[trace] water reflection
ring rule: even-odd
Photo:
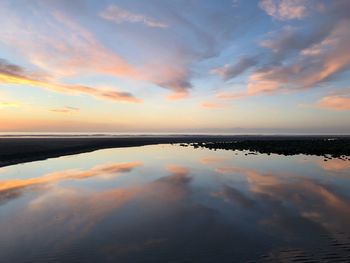
[[[324,169],[328,171],[345,171],[350,172],[350,162],[339,159],[330,159],[332,160],[322,161],[318,161],[318,164]]]
[[[51,184],[66,180],[80,180],[92,177],[113,175],[121,173],[129,172],[134,168],[142,164],[139,162],[131,162],[129,163],[111,164],[101,165],[94,167],[89,170],[84,171],[78,170],[68,170],[57,172],[52,173],[39,177],[27,179],[16,179],[0,180],[0,203],[20,196],[22,192],[30,190],[38,189],[42,188],[45,184]]]
[[[336,188],[325,184],[317,180],[297,175],[281,176],[280,174],[266,173],[261,173],[255,170],[233,167],[223,167],[216,170],[221,173],[243,174],[247,182],[250,195],[250,199],[237,189],[224,184],[221,190],[214,193],[214,196],[222,198],[225,201],[251,207],[255,204],[255,213],[259,203],[265,211],[270,210],[271,218],[261,220],[273,227],[278,227],[291,233],[296,234],[295,229],[291,231],[285,227],[281,227],[278,225],[292,226],[281,221],[289,221],[293,222],[292,218],[287,219],[283,217],[283,211],[287,212],[291,217],[308,220],[308,223],[317,223],[318,225],[328,229],[332,228],[339,231],[349,226],[350,218],[350,208],[348,196],[338,193]]]
[[[0,262],[44,261],[87,262],[230,262],[290,260],[294,258],[324,260],[331,256],[346,259],[349,248],[350,229],[349,178],[329,177],[325,168],[322,173],[311,162],[301,162],[303,156],[287,157],[261,155],[247,156],[242,153],[234,154],[225,151],[195,150],[174,146],[148,146],[138,148],[105,150],[77,156],[48,160],[40,163],[50,167],[67,166],[68,162],[71,168],[60,171],[52,171],[44,175],[35,169],[41,166],[35,163],[9,167],[0,177],[0,196],[8,201],[0,207]],[[22,174],[30,171],[39,175],[28,178]],[[88,166],[85,160],[91,160]]]

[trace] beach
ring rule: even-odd
[[[199,146],[211,149],[244,150],[248,150],[263,153],[274,153],[286,155],[301,154],[307,154],[311,155],[340,157],[344,155],[350,156],[350,136],[328,135],[302,135],[298,136],[284,135],[275,136],[271,135],[171,135],[155,136],[150,135],[146,136],[89,136],[81,137],[77,136],[65,137],[66,136],[46,137],[4,137],[0,138],[0,167],[15,164],[62,156],[94,151],[100,149],[126,147],[161,144],[176,144],[174,143],[190,144],[197,148]]]
[[[200,142],[168,144],[167,142],[221,140],[225,138],[135,138],[131,139],[121,138],[67,138],[25,139],[8,142],[9,149],[17,143],[13,153],[22,148],[32,152],[44,149],[61,154],[68,153],[68,146],[74,145],[76,152],[101,147],[162,143],[135,147],[118,147],[18,164],[0,168],[0,226],[2,233],[0,240],[0,262],[9,262],[194,262],[349,262],[350,236],[349,178],[350,162],[339,158],[299,154],[288,155],[294,147],[300,151],[313,150],[318,145],[329,149],[328,141],[340,147],[334,140],[309,138],[260,138],[242,138],[236,142]],[[253,144],[256,150],[265,151],[266,145],[278,152],[278,145],[286,152],[280,154],[252,153]],[[232,148],[239,148],[249,144],[250,149],[241,151]],[[305,148],[295,147],[302,144]]]

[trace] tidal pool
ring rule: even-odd
[[[0,168],[0,262],[213,262],[341,262],[350,262],[350,161],[335,159],[324,161],[322,157],[298,155],[286,156],[259,154],[246,156],[247,152],[199,149],[174,145],[158,145],[138,147],[109,149]]]

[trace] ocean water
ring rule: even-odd
[[[233,151],[198,149],[176,145],[155,145],[139,147],[110,149],[16,165],[0,168],[0,262],[193,262],[341,262],[350,262],[350,162],[334,159],[325,162],[322,157],[298,155],[286,156],[259,154],[249,154],[243,151]]]

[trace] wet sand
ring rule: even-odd
[[[246,135],[225,136],[209,135],[172,135],[168,136],[148,136],[94,137],[34,137],[28,138],[24,137],[18,138],[12,137],[0,138],[0,167],[26,162],[42,160],[49,158],[81,153],[108,148],[127,147],[160,144],[182,143],[187,145],[191,144],[196,147],[205,147],[211,149],[246,150],[263,153],[274,153],[286,155],[305,154],[333,157],[339,157],[350,156],[350,136],[268,136]]]

